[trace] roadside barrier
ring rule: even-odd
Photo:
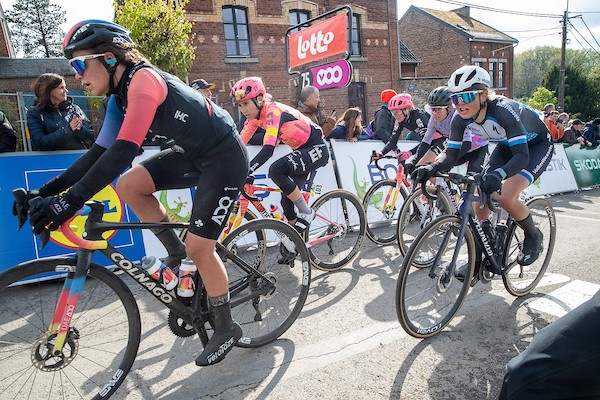
[[[65,171],[84,151],[61,151],[57,152],[25,152],[0,154],[0,168],[5,171],[0,181],[0,214],[3,222],[0,226],[0,271],[22,262],[42,257],[69,254],[67,250],[57,244],[69,242],[60,232],[53,232],[50,241],[44,249],[40,249],[40,242],[31,232],[28,224],[16,233],[16,219],[12,217],[13,189],[19,187],[30,189],[39,188],[44,182]],[[370,140],[352,143],[345,141],[331,140],[331,150],[335,161],[318,170],[313,187],[313,199],[326,192],[341,187],[362,198],[370,186],[380,180],[395,177],[397,165],[394,160],[390,161],[383,172],[368,164],[372,150],[382,150],[384,143]],[[576,145],[565,147],[558,143],[549,167],[537,181],[527,189],[527,197],[567,192],[600,185],[600,151],[598,147],[586,148]],[[167,254],[152,233],[136,231],[106,232],[111,236],[116,235],[113,243],[131,259],[138,260],[150,249],[149,253],[161,257]],[[166,208],[170,219],[178,221],[188,221],[190,216],[194,189],[182,189],[159,192],[154,195]],[[138,221],[137,217],[118,196],[114,182],[93,197],[105,204],[105,217],[111,221]],[[254,174],[257,184],[274,185],[267,174],[270,163],[291,151],[289,147],[281,145],[276,148],[273,157]],[[158,152],[158,147],[148,147],[143,154],[135,159],[134,164]],[[263,193],[271,204],[279,204],[280,198],[278,193]],[[418,144],[413,141],[400,141],[398,145],[401,150],[409,150]],[[250,159],[259,152],[261,146],[248,146]],[[82,230],[84,217],[77,217],[73,223]],[[109,265],[99,253],[95,262]],[[338,186],[335,168],[341,181]]]

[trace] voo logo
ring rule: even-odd
[[[316,54],[327,52],[329,44],[333,42],[335,36],[332,32],[328,32],[324,34],[321,30],[316,33],[312,33],[309,39],[303,41],[303,37],[300,35],[298,39],[298,44],[297,55],[299,59],[305,59],[307,56],[307,52],[313,55],[318,55]]]
[[[319,70],[316,75],[316,80],[318,84],[322,86],[340,82],[343,77],[343,73],[342,68],[338,65]]]

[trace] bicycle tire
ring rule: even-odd
[[[318,213],[304,233],[304,238],[307,245],[311,262],[316,268],[325,271],[331,271],[339,269],[351,262],[357,255],[363,243],[366,232],[366,218],[362,204],[359,198],[347,190],[337,189],[326,193],[315,200],[311,207]],[[335,237],[317,244],[314,244],[321,236],[336,233]]]
[[[132,366],[139,348],[141,329],[139,310],[132,293],[122,280],[105,268],[92,263],[71,322],[71,327],[75,329],[68,337],[64,350],[64,365],[60,365],[57,358],[51,357],[44,361],[40,357],[48,354],[46,345],[53,340],[46,334],[65,278],[47,277],[60,265],[74,266],[77,262],[74,258],[55,257],[36,260],[18,265],[0,274],[0,352],[3,356],[3,367],[0,373],[0,398],[82,398],[105,399],[111,396],[121,385]],[[23,279],[41,278],[45,280],[10,286]]]
[[[237,344],[240,347],[258,347],[274,341],[287,331],[300,314],[306,300],[309,290],[311,272],[309,256],[304,242],[296,230],[287,223],[272,219],[257,219],[246,223],[230,233],[223,241],[224,246],[276,284],[275,290],[265,294],[260,294],[260,284],[263,278],[257,274],[248,274],[224,254],[227,259],[225,265],[229,277],[233,319],[239,323],[243,330],[243,336]],[[295,257],[287,263],[279,264],[278,260],[282,255],[280,250],[281,240],[278,233],[290,239],[296,249]],[[236,305],[236,299],[253,293],[257,294],[246,301]]]
[[[376,244],[381,245],[388,245],[397,241],[397,224],[399,212],[402,205],[409,195],[407,190],[402,184],[398,190],[396,180],[392,179],[384,179],[371,186],[365,195],[362,203],[365,211],[366,221],[366,234],[369,239]],[[397,196],[395,201],[391,200]]]
[[[410,247],[403,261],[396,288],[396,310],[399,321],[403,329],[410,335],[417,338],[425,338],[433,336],[442,331],[451,321],[457,313],[468,293],[475,266],[475,243],[472,231],[466,228],[457,264],[462,261],[468,264],[468,278],[461,282],[455,277],[453,271],[446,285],[441,279],[449,273],[446,269],[453,256],[459,226],[461,221],[459,217],[451,215],[445,215],[429,223],[419,234]],[[412,259],[422,252],[437,253],[442,250],[437,266],[428,268],[416,267]],[[445,236],[451,234],[446,245],[442,247]]]
[[[423,213],[425,205],[421,199],[422,192],[421,188],[416,189],[406,200],[403,204],[398,215],[397,232],[397,240],[402,256],[406,256],[409,247],[423,227],[433,220],[441,215],[446,215],[451,213],[452,207],[448,198],[445,194],[437,194],[437,187],[429,186],[426,189],[431,193],[439,197],[434,203],[436,208],[429,211],[427,216],[423,217]]]
[[[505,288],[511,294],[518,297],[529,294],[537,285],[542,278],[547,269],[552,256],[556,238],[556,220],[553,208],[547,200],[540,198],[530,199],[526,204],[529,209],[535,224],[542,232],[544,236],[543,243],[543,252],[535,262],[527,266],[521,266],[517,261],[517,257],[523,242],[523,231],[516,223],[512,223],[507,234],[507,238],[504,250],[504,256],[503,260],[505,271],[502,277]]]

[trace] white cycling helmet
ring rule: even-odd
[[[448,87],[453,93],[457,93],[472,90],[478,90],[490,87],[491,85],[491,81],[489,73],[484,69],[478,66],[468,65],[460,68],[453,72],[448,82]]]

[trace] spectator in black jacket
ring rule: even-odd
[[[8,119],[2,111],[0,111],[0,153],[7,152],[14,152],[16,149],[16,135]]]
[[[599,144],[600,134],[600,118],[594,118],[593,120],[587,123],[585,128],[583,134],[587,142],[591,143],[592,146],[596,146]]]
[[[46,73],[39,76],[33,84],[32,89],[36,97],[35,104],[27,110],[27,125],[32,141],[33,150],[62,150],[87,149],[94,141],[94,135],[88,119],[79,106],[73,104],[67,96],[68,91],[63,76],[51,73]]]
[[[385,143],[388,143],[394,130],[395,120],[388,108],[388,103],[391,98],[396,95],[395,90],[387,89],[381,92],[381,100],[382,104],[378,110],[374,113],[374,120],[372,123],[372,129],[376,137],[373,137],[381,140]]]

